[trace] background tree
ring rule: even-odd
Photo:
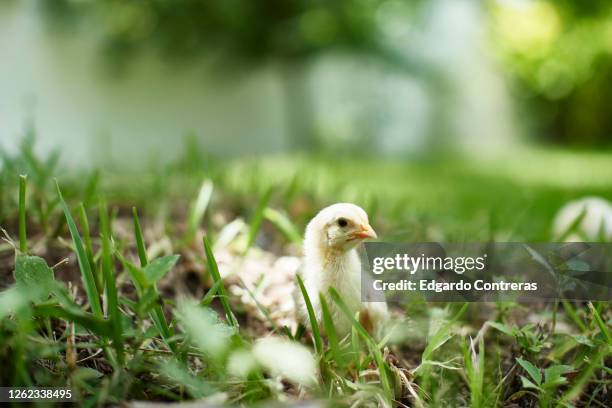
[[[591,147],[612,144],[612,117],[609,113],[609,108],[612,104],[612,4],[608,1],[594,1],[564,0],[562,1],[504,2],[490,1],[490,8],[493,20],[491,25],[497,50],[502,61],[501,65],[510,78],[515,92],[519,97],[519,105],[522,119],[537,119],[531,123],[535,128],[533,133],[548,141],[578,146]]]

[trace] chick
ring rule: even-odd
[[[364,239],[374,239],[378,237],[370,225],[366,212],[356,205],[348,203],[339,203],[324,208],[307,224],[304,241],[304,258],[300,273],[312,304],[318,321],[322,320],[319,293],[325,294],[338,335],[343,336],[351,332],[351,322],[329,296],[329,287],[336,289],[352,313],[360,312],[360,321],[371,333],[376,334],[389,314],[385,302],[361,302],[361,265],[360,258],[356,249]],[[303,297],[298,287],[294,292],[297,318],[308,327],[309,319]]]

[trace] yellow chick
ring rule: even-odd
[[[351,332],[351,324],[346,316],[329,296],[329,287],[336,289],[352,313],[360,312],[360,321],[370,332],[376,334],[389,314],[385,302],[361,302],[361,263],[357,248],[365,239],[376,239],[377,235],[369,223],[367,213],[357,205],[346,203],[338,203],[323,209],[307,224],[304,241],[304,258],[300,273],[314,309],[318,321],[321,322],[321,311],[319,293],[325,294],[338,335],[342,337]],[[307,310],[300,289],[296,288],[294,295],[298,320],[308,327],[309,321]]]

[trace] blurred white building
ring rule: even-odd
[[[213,153],[234,155],[279,152],[291,147],[290,128],[286,116],[289,103],[280,68],[272,66],[257,67],[247,73],[219,73],[202,61],[177,67],[165,63],[156,52],[141,52],[134,59],[125,73],[119,76],[109,75],[103,63],[99,38],[91,27],[73,34],[51,31],[39,14],[35,1],[3,2],[0,9],[0,146],[15,148],[27,122],[33,120],[38,131],[39,149],[62,147],[63,159],[83,163],[109,158],[129,162],[152,157],[172,159],[183,149],[182,139],[188,132],[198,135],[204,147]],[[501,79],[483,49],[485,35],[481,13],[475,2],[467,0],[436,0],[427,7],[422,27],[412,27],[393,19],[393,0],[381,10],[379,18],[388,19],[389,39],[399,51],[418,55],[441,69],[450,80],[452,95],[438,95],[423,81],[360,57],[332,54],[313,63],[306,79],[311,99],[313,128],[327,145],[341,148],[344,142],[367,143],[368,147],[390,154],[418,153],[430,148],[433,131],[440,122],[447,123],[443,143],[467,151],[502,148],[514,139],[509,104]],[[442,100],[451,100],[450,105],[442,109],[437,105]]]

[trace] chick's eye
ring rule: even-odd
[[[337,220],[337,224],[341,227],[346,227],[348,225],[348,221],[344,218],[340,218]]]

